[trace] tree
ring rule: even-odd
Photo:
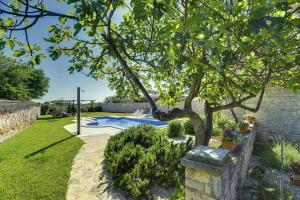
[[[200,0],[127,0],[59,0],[73,6],[73,11],[66,14],[58,13],[46,9],[46,5],[41,2],[18,0],[12,4],[0,9],[1,13],[6,18],[2,20],[2,44],[14,49],[17,56],[28,53],[32,56],[31,63],[37,65],[44,56],[35,51],[41,49],[36,45],[29,45],[27,30],[43,17],[54,16],[59,17],[59,24],[49,26],[49,36],[46,40],[53,44],[49,49],[49,56],[54,60],[63,54],[70,56],[72,65],[68,71],[72,72],[90,69],[87,75],[97,78],[107,78],[110,86],[120,94],[142,95],[149,101],[154,117],[160,120],[171,120],[177,118],[186,117],[190,118],[196,133],[196,144],[207,144],[209,140],[212,126],[212,112],[240,107],[254,112],[258,110],[267,85],[280,85],[295,90],[299,89],[299,65],[300,61],[299,48],[299,21],[297,17],[300,7],[296,0],[277,1],[215,0],[206,1]],[[183,109],[176,108],[166,113],[159,110],[146,89],[154,88],[158,89],[161,102],[170,105],[175,105],[180,100],[184,98],[185,104]],[[206,121],[202,120],[192,109],[191,102],[196,97],[206,102]],[[26,37],[27,48],[15,48],[24,44],[10,37],[13,31],[24,31]],[[247,107],[242,103],[259,95],[258,105],[254,108]],[[114,18],[117,13],[123,13],[123,21],[117,24]],[[65,41],[72,41],[71,45],[66,45]]]
[[[28,66],[28,64],[18,61],[2,55],[0,55],[0,99],[17,100],[22,100],[20,101],[28,100],[37,99],[43,96],[47,93],[49,85],[49,78],[46,77],[42,69],[38,69]]]

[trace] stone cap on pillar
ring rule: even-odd
[[[225,149],[221,149],[213,148],[201,145],[200,145],[189,151],[186,155],[181,161],[184,166],[189,166],[198,167],[194,165],[201,165],[201,167],[205,167],[203,166],[206,165],[206,169],[215,166],[215,171],[218,168],[223,166],[229,157],[230,153],[229,151]]]

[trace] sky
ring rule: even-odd
[[[84,74],[76,72],[70,75],[68,72],[68,68],[70,65],[69,61],[69,57],[61,56],[58,60],[54,61],[50,59],[45,59],[38,67],[43,69],[45,73],[50,79],[50,87],[48,92],[45,96],[38,100],[42,102],[52,100],[63,98],[64,99],[76,99],[76,88],[79,86],[84,91],[81,95],[83,99],[102,101],[108,96],[115,94],[116,93],[108,88],[108,84],[106,80],[95,80],[90,77],[86,77]],[[58,23],[58,19],[55,17],[47,17],[40,20],[33,28],[28,31],[29,37],[30,42],[39,44],[42,48],[44,52],[50,45],[42,39],[47,36],[48,32],[48,26],[54,23]],[[70,9],[66,4],[62,3],[58,3],[53,0],[46,0],[46,2],[48,9],[57,12],[65,13]],[[115,21],[117,22],[121,20],[122,18],[121,14],[116,13]],[[19,38],[24,39],[24,33],[17,33],[14,35]],[[7,56],[12,54],[6,49]]]

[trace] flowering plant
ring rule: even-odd
[[[240,141],[239,140],[238,135],[234,132],[230,130],[225,130],[224,133],[223,141],[234,142]]]

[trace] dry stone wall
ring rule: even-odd
[[[296,142],[300,142],[300,92],[294,93],[286,89],[279,87],[267,87],[261,106],[258,112],[254,114],[257,119],[256,125],[257,131],[257,135],[258,139],[278,138],[282,137],[295,140]],[[247,106],[255,107],[258,99],[254,99],[246,103]]]
[[[40,114],[40,106],[36,104],[24,102],[16,102],[0,101],[0,142],[2,141],[9,136],[27,127],[34,121],[35,121]]]

